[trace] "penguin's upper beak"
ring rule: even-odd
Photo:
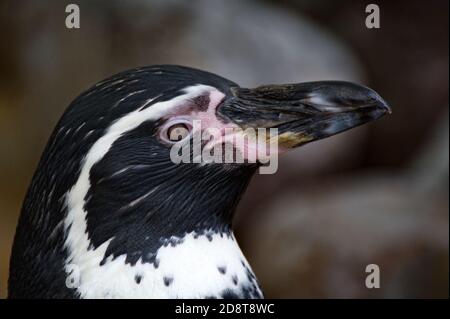
[[[288,148],[296,147],[312,141],[321,139],[336,134],[377,119],[391,111],[387,103],[374,91],[366,87],[349,82],[337,81],[321,81],[296,84],[262,86],[252,89],[236,87],[231,87],[231,96],[216,110],[219,116],[238,125],[243,129],[252,128],[278,128],[278,145]]]

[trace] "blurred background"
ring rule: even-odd
[[[322,80],[346,80],[368,85],[380,93],[392,106],[393,114],[373,123],[334,137],[302,147],[281,159],[278,174],[255,176],[240,206],[235,222],[236,234],[268,298],[449,298],[449,196],[449,98],[448,94],[449,64],[449,4],[447,0],[410,1],[376,1],[380,8],[381,29],[365,28],[365,8],[369,1],[295,0],[270,1],[212,0],[48,1],[1,1],[0,5],[0,225],[0,296],[5,298],[10,250],[22,200],[49,135],[65,108],[79,93],[102,79],[122,70],[137,66],[167,63],[197,67],[219,74],[247,87],[270,83],[283,83]],[[81,29],[65,28],[65,6],[73,1],[81,10]],[[365,288],[366,265],[376,263],[381,269],[381,289]]]

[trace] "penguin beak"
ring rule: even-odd
[[[376,92],[366,87],[349,82],[335,81],[321,81],[296,84],[262,86],[252,89],[231,87],[231,97],[224,101],[217,111],[219,116],[236,124],[243,129],[252,128],[277,128],[278,145],[287,148],[293,148],[317,140],[325,138],[380,118],[387,113],[391,113],[389,106]]]

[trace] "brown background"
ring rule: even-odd
[[[448,1],[377,1],[381,10],[381,30],[368,29],[364,26],[366,1],[306,1],[294,0],[272,1],[77,1],[81,10],[81,29],[67,30],[64,25],[66,1],[50,1],[0,1],[0,233],[0,297],[5,297],[10,249],[22,199],[47,139],[66,106],[83,90],[109,75],[135,66],[165,63],[181,64],[207,69],[249,86],[266,83],[337,79],[350,80],[368,85],[377,90],[392,106],[393,114],[374,123],[335,137],[303,147],[282,159],[277,175],[256,176],[242,202],[235,223],[237,236],[268,297],[359,298],[448,297],[448,24]],[[366,264],[377,263],[381,269],[381,289],[369,290],[364,285]]]

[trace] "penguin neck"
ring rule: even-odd
[[[68,252],[65,267],[67,273],[75,276],[76,281],[74,285],[78,296],[85,298],[187,298],[225,297],[259,298],[262,296],[255,278],[233,235],[231,228],[231,220],[236,206],[250,179],[251,175],[245,178],[236,176],[233,184],[229,178],[198,190],[199,185],[188,185],[194,178],[186,179],[181,192],[173,191],[159,187],[151,191],[139,205],[132,205],[120,196],[116,196],[103,203],[102,194],[110,193],[109,189],[103,188],[105,184],[92,182],[83,188],[76,184],[67,195],[68,214],[64,221],[66,232],[66,247]]]
[[[116,181],[109,183],[96,177],[95,169],[90,173],[90,185],[78,193],[77,185],[68,195],[68,206],[69,210],[65,223],[69,231],[67,243],[70,249],[73,241],[87,233],[87,247],[97,248],[107,242],[107,247],[102,262],[126,254],[126,262],[133,265],[140,260],[144,262],[152,263],[157,249],[161,246],[176,244],[179,239],[190,233],[201,235],[205,233],[217,233],[221,235],[230,235],[233,216],[238,203],[248,184],[253,173],[253,170],[234,170],[225,171],[221,166],[201,167],[184,166],[179,168],[177,172],[164,183],[155,179],[140,181],[143,186],[136,195],[136,185],[128,181]],[[129,184],[129,189],[122,189],[119,195],[114,191],[118,185]]]

